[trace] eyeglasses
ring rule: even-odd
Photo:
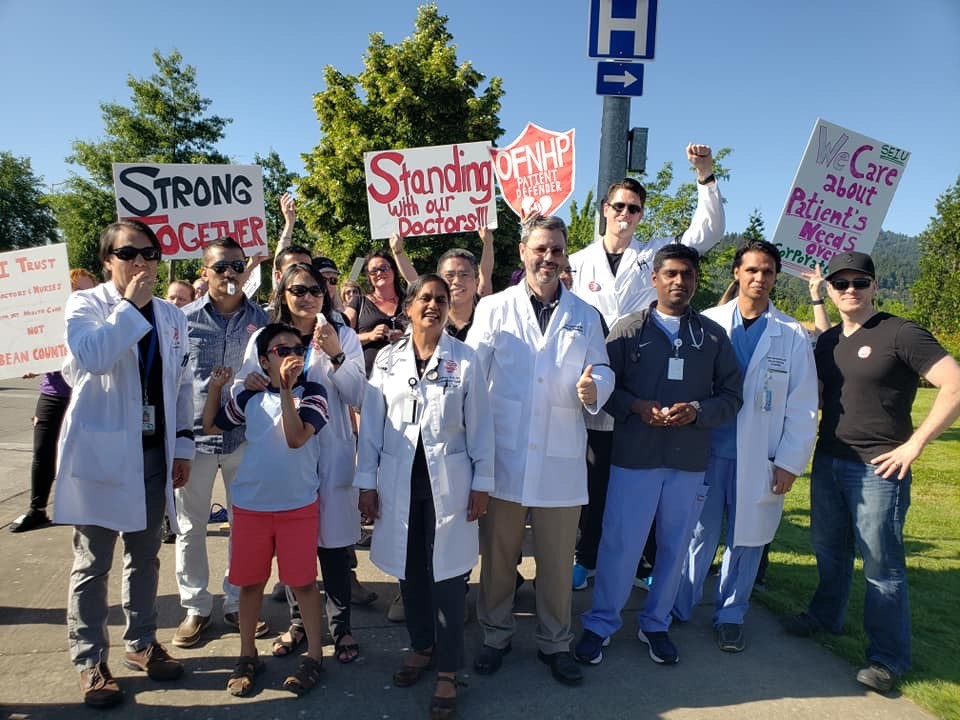
[[[308,293],[315,297],[321,297],[324,293],[323,288],[319,285],[308,286],[300,284],[289,286],[286,290],[296,297],[303,297]]]
[[[336,286],[339,280],[339,276],[334,274],[324,274],[324,277],[328,285]]]
[[[539,257],[545,257],[549,254],[553,256],[564,256],[566,253],[566,248],[561,246],[542,246],[536,247],[527,245],[527,248],[534,254]]]
[[[859,277],[860,278],[848,279],[842,279],[830,280],[829,283],[839,292],[844,292],[852,285],[855,290],[863,290],[868,288],[872,285],[873,280],[869,278]]]
[[[384,274],[392,271],[392,267],[388,265],[381,265],[369,268],[368,269],[368,275],[380,274]]]
[[[360,294],[360,291],[354,288],[349,288],[342,291],[342,294],[346,297],[350,297],[355,296]]]
[[[462,280],[474,277],[475,276],[473,272],[461,271],[450,271],[442,275],[443,279],[449,283],[457,279]]]
[[[621,202],[607,203],[615,212],[619,213],[626,209],[628,210],[630,214],[637,214],[642,213],[643,207],[639,205],[631,204]]]
[[[211,265],[206,267],[213,270],[216,274],[224,274],[228,269],[232,269],[235,273],[240,274],[244,273],[246,269],[246,263],[242,260],[234,260],[232,261],[223,260],[215,262]]]
[[[291,354],[300,357],[304,356],[306,352],[306,348],[302,345],[289,346],[281,345],[276,345],[268,350],[268,353],[273,353],[280,358],[284,358],[290,356]]]
[[[139,255],[147,262],[157,261],[161,256],[161,251],[153,245],[144,248],[140,248],[131,245],[112,249],[108,253],[125,262],[132,261]]]

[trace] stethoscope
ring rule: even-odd
[[[705,331],[701,323],[697,322],[700,332],[699,341],[695,336],[693,328],[692,315],[688,315],[687,326],[690,344],[695,350],[699,351],[703,346],[705,339]],[[644,318],[643,322],[637,336],[637,346],[631,354],[631,360],[635,363],[639,362],[640,358],[640,350],[646,345],[642,341],[643,332],[650,317],[649,312]],[[672,341],[674,349],[674,357],[679,357],[680,350],[684,343],[679,336]],[[652,307],[650,312],[653,312]]]

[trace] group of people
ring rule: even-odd
[[[349,664],[361,653],[350,624],[352,546],[359,540],[361,516],[373,522],[370,561],[397,579],[411,648],[392,678],[397,686],[412,686],[431,668],[436,671],[431,718],[452,717],[463,665],[467,578],[481,558],[477,610],[483,642],[472,663],[479,675],[497,673],[512,647],[518,557],[529,524],[536,564],[536,654],[561,684],[578,685],[622,625],[621,613],[647,554],[649,590],[638,616],[638,636],[656,664],[680,661],[668,628],[691,617],[725,526],[727,535],[712,617],[721,651],[745,650],[743,626],[759,565],[780,521],[783,499],[814,453],[811,523],[821,582],[807,612],[785,621],[791,633],[841,632],[856,547],[865,557],[867,665],[856,677],[871,688],[887,691],[911,665],[903,538],[911,465],[923,448],[960,416],[960,367],[924,329],[874,309],[876,273],[870,257],[856,251],[833,256],[824,281],[843,321],[816,340],[769,300],[781,266],[779,249],[763,240],[738,247],[732,265],[735,297],[701,314],[689,306],[698,284],[700,255],[722,238],[725,217],[708,145],[689,145],[686,154],[697,173],[698,203],[689,229],[678,238],[637,240],[646,192],[631,178],[613,184],[601,204],[605,230],[589,247],[568,256],[566,226],[557,216],[526,217],[518,247],[523,276],[505,290],[492,293],[493,240],[485,230],[482,259],[455,247],[440,257],[435,273],[417,274],[398,237],[363,261],[369,293],[341,282],[335,263],[292,244],[293,198],[281,201],[287,222],[274,261],[275,292],[266,311],[240,290],[251,265],[236,242],[222,237],[203,249],[204,292],[180,308],[152,297],[161,245],[149,227],[135,222],[113,223],[99,245],[107,282],[72,294],[66,309],[68,357],[62,379],[72,390],[61,433],[53,520],[75,526],[68,612],[70,652],[88,706],[114,706],[123,695],[108,666],[106,582],[118,536],[124,544],[125,664],[159,681],[177,678],[183,667],[156,639],[156,606],[161,522],[165,509],[177,538],[176,573],[185,615],[172,644],[190,648],[210,624],[213,601],[205,541],[214,478],[223,477],[231,519],[229,565],[223,581],[225,621],[240,631],[240,654],[227,688],[234,696],[250,693],[263,666],[255,640],[269,631],[259,615],[274,556],[289,596],[292,626],[272,645],[275,656],[308,650],[283,686],[299,696],[317,685],[323,660],[321,596],[316,586],[319,559],[336,659]],[[909,413],[921,375],[941,390],[927,419],[914,432]],[[574,642],[571,593],[594,583],[580,638]],[[824,319],[818,275],[811,283],[812,300]]]

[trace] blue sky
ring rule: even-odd
[[[960,168],[960,4],[955,0],[808,0],[801,2],[670,0],[659,8],[656,59],[645,67],[644,97],[631,101],[631,125],[649,127],[648,168],[655,170],[667,159],[684,168],[683,147],[690,141],[734,148],[727,162],[733,177],[721,187],[727,203],[727,230],[742,231],[753,208],[760,208],[771,235],[816,117],[822,117],[913,153],[884,223],[885,229],[911,234],[920,233],[935,212],[935,199],[956,181]],[[0,0],[0,148],[27,157],[49,186],[66,179],[72,169],[64,161],[74,138],[95,139],[103,132],[100,101],[129,102],[128,74],[144,78],[154,71],[150,52],[178,49],[197,70],[201,93],[213,100],[210,112],[233,118],[220,149],[240,163],[275,148],[290,168],[302,171],[301,155],[317,143],[321,131],[312,107],[312,94],[323,89],[322,70],[328,63],[349,74],[359,72],[370,32],[380,31],[392,43],[412,33],[417,0],[369,0],[347,3],[170,0],[163,4],[108,0]],[[462,60],[470,60],[481,73],[504,79],[500,145],[509,143],[530,120],[555,131],[576,128],[577,200],[595,186],[602,100],[595,93],[595,61],[587,56],[587,0],[512,1],[439,0]]]

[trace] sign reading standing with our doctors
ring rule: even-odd
[[[822,120],[818,119],[801,162],[772,240],[782,253],[784,270],[798,276],[819,264],[824,269],[834,254],[852,251],[871,253],[883,221],[910,155],[907,151]]]
[[[230,236],[243,247],[248,257],[268,254],[261,166],[252,165],[153,164],[149,163],[113,163],[113,170],[118,218],[122,220],[138,220],[152,227],[162,244],[164,260],[199,257],[205,244],[220,237]]]

